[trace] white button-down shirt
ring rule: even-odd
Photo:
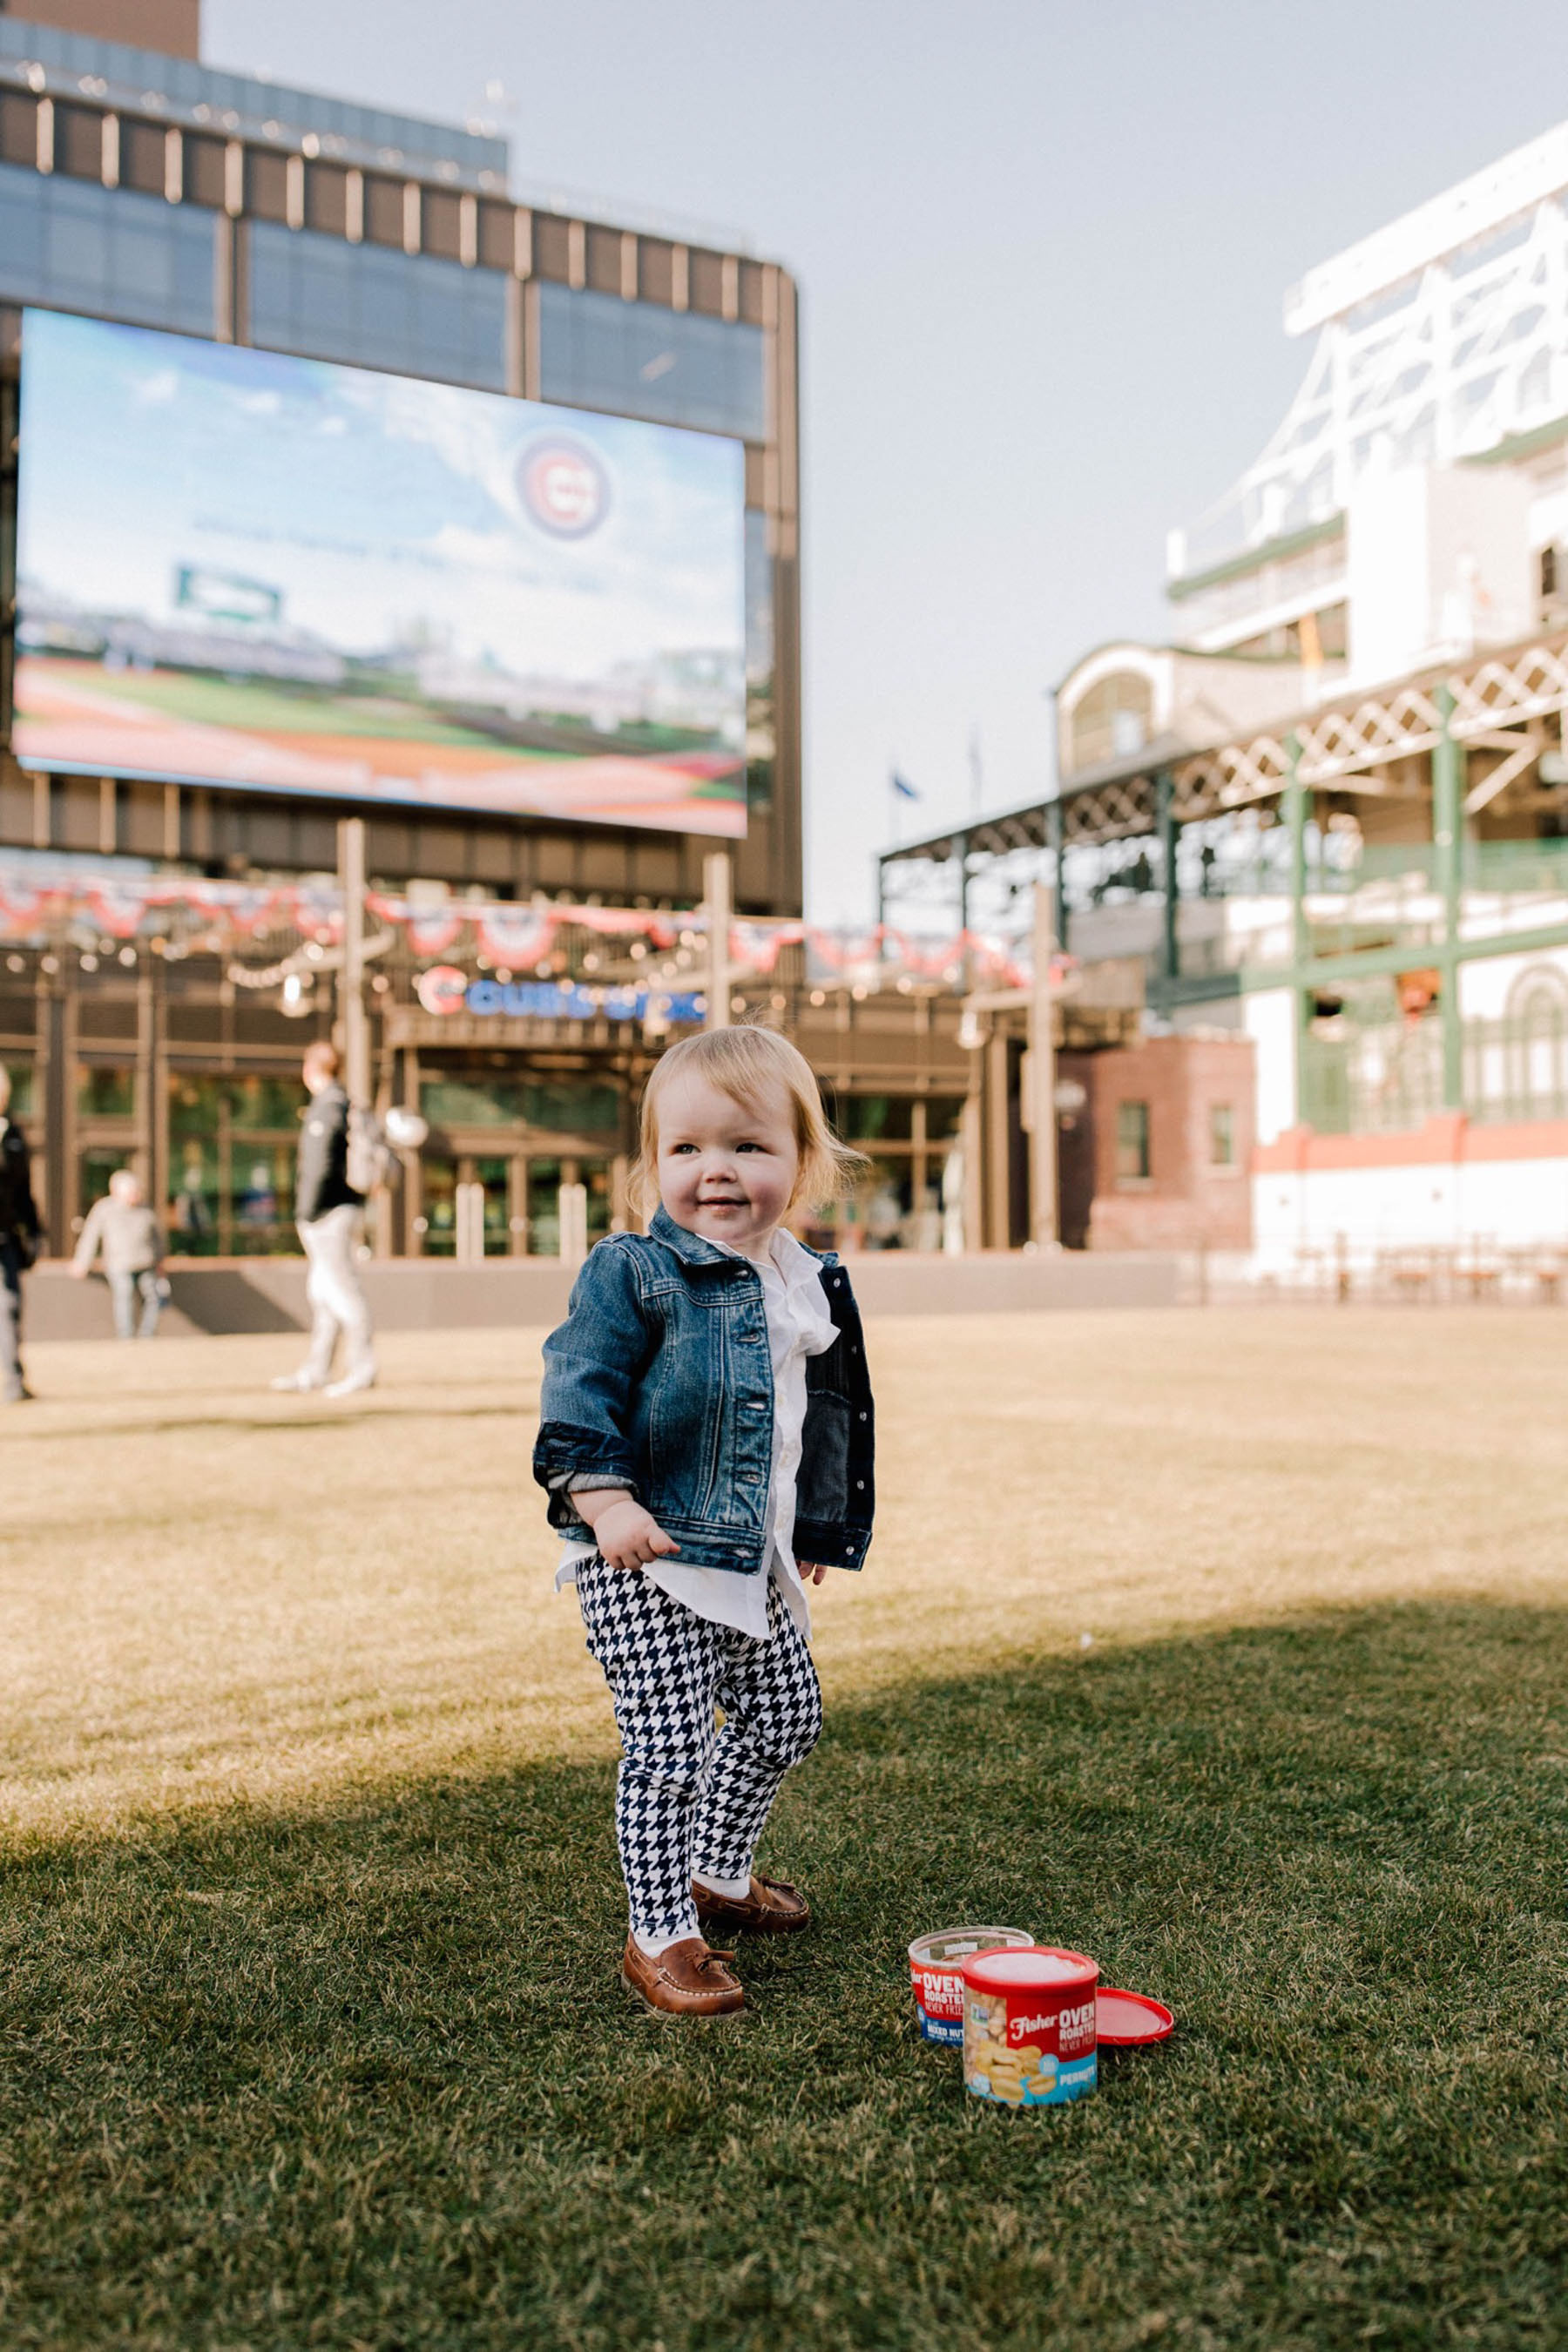
[[[773,1373],[773,1440],[767,1513],[771,1539],[767,1573],[752,1574],[681,1564],[678,1557],[657,1559],[641,1571],[661,1589],[701,1616],[762,1640],[768,1639],[768,1586],[775,1580],[802,1635],[810,1636],[810,1611],[793,1550],[796,1480],[801,1459],[806,1398],[806,1359],[825,1352],[837,1339],[820,1279],[822,1264],[783,1227],[774,1232],[768,1260],[752,1260],[761,1279]],[[578,1563],[595,1556],[595,1546],[577,1543],[564,1546],[555,1581],[557,1590],[575,1580]],[[734,1256],[744,1255],[723,1244],[714,1244]]]

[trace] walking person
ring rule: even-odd
[[[36,1262],[42,1243],[42,1228],[31,1188],[30,1157],[25,1135],[8,1118],[12,1083],[7,1070],[0,1064],[0,1404],[26,1401],[31,1396],[23,1373],[20,1353],[22,1308],[21,1276]]]
[[[332,1044],[320,1039],[306,1048],[301,1076],[310,1096],[297,1164],[295,1218],[309,1265],[307,1299],[312,1310],[311,1345],[304,1365],[295,1373],[273,1380],[272,1389],[287,1391],[321,1391],[333,1399],[373,1387],[376,1375],[370,1310],[357,1273],[357,1255],[363,1227],[364,1196],[348,1183],[350,1103],[340,1080],[341,1060]],[[340,1333],[345,1344],[345,1366],[341,1378],[331,1379]]]
[[[858,1316],[844,1268],[800,1244],[782,1222],[797,1205],[830,1198],[857,1158],[831,1135],[809,1065],[781,1034],[745,1026],[688,1038],[661,1057],[644,1094],[637,1179],[661,1201],[647,1234],[615,1234],[595,1246],[575,1282],[567,1319],[548,1339],[535,1471],[564,1546],[556,1584],[574,1583],[590,1652],[606,1675],[622,1746],[615,1821],[630,1914],[620,1980],[652,2011],[710,2017],[742,2008],[744,1989],[710,1937],[798,1932],[811,1922],[805,1895],[755,1871],[756,1846],[784,1774],[815,1746],[822,1717],[805,1584],[864,1563],[872,1521],[872,1405]]]
[[[94,1203],[84,1223],[69,1272],[77,1280],[86,1279],[100,1249],[111,1299],[116,1334],[121,1340],[151,1339],[155,1334],[166,1292],[162,1271],[166,1242],[158,1220],[147,1203],[139,1177],[131,1169],[119,1169],[110,1176],[108,1194]]]

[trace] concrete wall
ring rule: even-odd
[[[1162,1307],[1176,1303],[1178,1270],[1174,1257],[1145,1254],[1121,1258],[1070,1254],[1051,1257],[1004,1253],[952,1257],[886,1252],[858,1255],[848,1261],[857,1295],[868,1316]],[[377,1328],[551,1328],[565,1314],[572,1276],[558,1265],[502,1259],[479,1268],[427,1261],[374,1263],[363,1270]],[[303,1262],[298,1260],[245,1259],[173,1268],[174,1300],[162,1327],[166,1334],[303,1332],[309,1324]],[[26,1279],[25,1326],[29,1340],[110,1337],[113,1331],[107,1289],[100,1280],[75,1283],[60,1265],[46,1264]]]
[[[1370,687],[1404,677],[1433,661],[1467,656],[1479,645],[1510,643],[1534,626],[1528,479],[1510,468],[1409,467],[1387,472],[1368,471],[1352,490],[1346,528],[1352,683]]]
[[[1331,1253],[1353,1264],[1394,1248],[1509,1247],[1568,1251],[1568,1120],[1477,1126],[1458,1114],[1443,1114],[1410,1134],[1331,1138],[1300,1129],[1255,1153],[1252,1178],[1257,1272],[1287,1277],[1300,1267],[1303,1252]]]
[[[1247,993],[1243,1000],[1244,1025],[1256,1051],[1255,1114],[1257,1141],[1267,1145],[1295,1126],[1297,1112],[1298,1014],[1294,991],[1283,988]]]
[[[200,0],[24,0],[5,12],[71,33],[194,60],[199,58]]]

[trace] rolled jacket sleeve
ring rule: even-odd
[[[611,1239],[592,1250],[574,1286],[567,1318],[545,1341],[540,1429],[533,1454],[533,1475],[548,1494],[551,1525],[575,1524],[568,1492],[600,1486],[639,1491],[631,1427],[633,1394],[651,1353],[653,1340],[635,1260]]]

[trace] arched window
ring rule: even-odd
[[[1152,730],[1153,691],[1149,678],[1135,670],[1112,671],[1091,686],[1069,712],[1068,726],[1070,773],[1117,757],[1137,754],[1148,740]]]
[[[1523,971],[1510,989],[1508,1001],[1509,1090],[1516,1115],[1535,1117],[1561,1115],[1568,1104],[1568,976],[1553,965],[1538,965]]]

